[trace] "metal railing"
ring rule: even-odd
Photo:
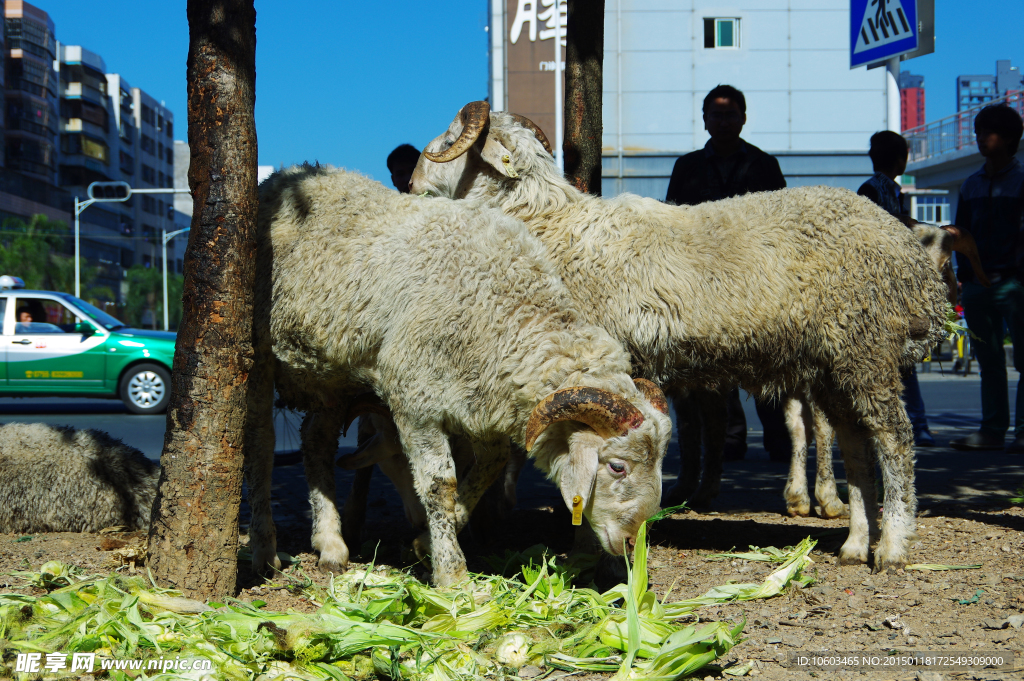
[[[918,127],[912,128],[903,132],[903,136],[907,139],[910,149],[909,159],[911,163],[975,147],[974,118],[984,106],[1005,104],[1024,116],[1024,92],[1015,92],[973,108],[967,109]]]

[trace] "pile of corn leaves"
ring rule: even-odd
[[[670,602],[648,590],[646,524],[640,532],[627,582],[603,593],[571,586],[572,571],[543,555],[521,567],[514,578],[480,574],[452,589],[432,589],[401,570],[350,571],[333,579],[326,589],[305,581],[301,593],[320,607],[315,614],[266,612],[261,601],[200,604],[141,579],[115,574],[103,579],[88,579],[57,562],[45,564],[40,573],[21,573],[49,592],[40,596],[0,594],[0,677],[31,678],[15,671],[14,652],[95,652],[98,658],[205,658],[211,660],[213,672],[131,673],[143,679],[381,679],[446,681],[450,679],[515,678],[519,668],[530,665],[568,671],[616,672],[616,679],[676,679],[695,672],[727,653],[740,639],[743,623],[676,624],[678,619],[706,605],[774,596],[791,583],[807,584],[812,580],[800,572],[812,562],[808,555],[815,544],[809,538],[777,558],[782,565],[761,584],[730,584],[715,588],[699,598]],[[131,679],[124,671],[110,670],[111,679]],[[725,672],[742,676],[750,667],[732,667]]]

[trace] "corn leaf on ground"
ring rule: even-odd
[[[88,577],[56,560],[19,576],[46,593],[41,595],[0,594],[0,677],[27,679],[39,676],[15,672],[16,653],[88,652],[101,659],[148,658],[201,658],[211,660],[215,679],[427,679],[434,681],[506,677],[525,664],[545,665],[569,671],[615,672],[619,679],[677,679],[718,659],[741,640],[743,624],[714,623],[681,625],[673,621],[705,605],[774,596],[791,584],[811,581],[800,571],[810,563],[809,553],[814,544],[809,538],[790,551],[763,549],[782,565],[761,584],[722,585],[695,599],[664,603],[648,587],[646,525],[639,535],[628,581],[602,594],[572,585],[575,570],[538,551],[494,559],[507,567],[518,562],[518,574],[511,577],[477,574],[454,589],[435,589],[396,569],[353,570],[334,578],[325,589],[306,579],[292,586],[320,606],[316,614],[265,612],[259,605],[238,601],[204,604],[158,587],[139,576]],[[144,672],[131,678],[162,680],[203,677],[175,672]],[[77,678],[77,673],[43,674],[44,678]],[[110,678],[130,678],[122,672],[111,671]]]

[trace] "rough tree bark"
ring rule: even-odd
[[[605,0],[567,0],[567,33],[566,40],[563,154],[566,179],[581,191],[601,195],[602,139],[602,102]]]
[[[195,206],[185,261],[182,326],[178,334],[159,489],[149,536],[149,564],[157,581],[199,598],[232,594],[236,586],[239,507],[243,472],[242,444],[249,370],[253,363],[252,324],[257,198],[257,142],[254,119],[255,77],[255,11],[253,0],[189,0],[186,6],[191,36],[187,61],[188,104],[188,134],[191,151],[189,179]]]

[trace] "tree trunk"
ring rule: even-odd
[[[255,77],[255,12],[253,0],[187,0],[190,42],[187,60],[188,106],[188,134],[191,151],[189,180],[195,207],[185,258],[182,325],[178,334],[159,489],[149,536],[149,564],[157,581],[199,598],[232,594],[236,590],[238,519],[243,469],[242,443],[249,372],[253,362],[252,326],[257,200],[257,143],[254,119]]]
[[[565,123],[563,147],[565,176],[579,191],[601,195],[602,139],[602,102],[605,0],[568,0],[567,11],[564,114]]]

